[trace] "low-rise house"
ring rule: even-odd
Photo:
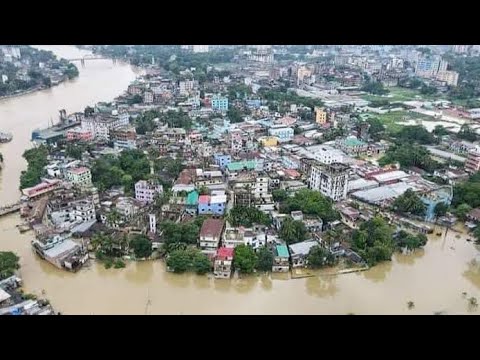
[[[347,154],[356,156],[366,154],[368,151],[368,144],[354,137],[349,137],[342,139],[338,139],[335,141],[335,145],[341,150],[345,152]]]
[[[225,222],[221,219],[208,218],[204,221],[201,228],[199,236],[199,247],[201,250],[201,252],[212,258],[216,253],[219,244],[221,240],[223,231],[225,226]]]
[[[61,180],[57,179],[45,179],[39,184],[33,187],[22,189],[22,194],[30,199],[33,199],[41,196],[51,192],[61,187],[63,185],[62,184]]]
[[[73,271],[78,270],[88,259],[88,253],[84,247],[71,240],[59,235],[49,236],[44,238],[40,237],[32,241],[32,246],[35,252],[42,258],[46,260],[58,268]]]
[[[194,216],[197,214],[198,208],[199,193],[195,190],[188,192],[185,203],[185,210],[187,214]]]
[[[288,272],[290,268],[289,261],[289,253],[288,249],[286,245],[277,245],[275,248],[274,259],[272,268],[272,272]]]
[[[472,221],[476,222],[480,222],[480,208],[474,208],[467,214],[467,218]]]
[[[230,278],[231,276],[232,264],[234,252],[233,248],[220,247],[217,251],[214,262],[214,278]]]
[[[357,222],[360,217],[360,213],[358,210],[348,206],[342,206],[337,208],[340,214],[342,223],[355,230],[358,226]]]
[[[301,267],[305,267],[308,263],[307,259],[310,249],[314,246],[320,245],[316,240],[311,240],[309,241],[305,241],[289,245],[288,247],[290,254],[292,266],[294,268]]]

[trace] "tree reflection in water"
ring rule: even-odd
[[[129,264],[125,270],[125,279],[131,282],[138,284],[143,284],[151,281],[154,274],[154,261],[137,261]]]
[[[468,265],[467,269],[462,275],[469,281],[478,289],[480,289],[480,261],[474,259],[468,263]]]
[[[385,280],[386,276],[391,270],[392,266],[392,262],[390,261],[386,261],[372,267],[368,270],[360,272],[366,279],[371,280],[374,282],[381,282]]]
[[[211,284],[211,276],[213,279],[213,275],[209,275],[195,275],[193,278],[193,284],[199,289],[205,289],[210,288]]]
[[[272,289],[273,284],[271,279],[269,275],[270,274],[265,274],[261,276],[261,278],[260,282],[262,289],[263,289],[268,291]]]
[[[241,278],[235,280],[231,280],[233,281],[234,288],[237,292],[242,293],[247,293],[251,291],[254,288],[258,281],[258,277],[254,275],[250,275],[252,276],[245,276]]]
[[[400,264],[410,265],[414,265],[417,259],[418,259],[422,258],[425,254],[425,250],[423,249],[417,249],[413,252],[408,254],[404,254],[400,252],[395,253],[394,256],[395,260]]]
[[[322,298],[328,297],[332,297],[338,292],[338,288],[336,285],[336,276],[315,276],[306,278],[306,289],[308,294],[312,296],[316,296]],[[298,279],[293,281],[299,281]]]
[[[190,285],[190,282],[192,274],[185,273],[183,274],[178,274],[171,272],[164,271],[164,279],[168,284],[173,286],[178,287],[184,288]]]

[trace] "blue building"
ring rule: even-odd
[[[450,205],[453,197],[453,190],[451,185],[447,185],[435,190],[434,190],[422,195],[421,198],[422,202],[426,205],[426,210],[425,221],[433,221],[435,217],[434,210],[437,204],[442,203],[446,204],[448,206]]]
[[[293,128],[281,126],[280,127],[272,126],[269,130],[269,134],[270,136],[274,136],[278,138],[280,142],[287,142],[292,140],[294,136],[294,132]]]
[[[261,100],[259,99],[248,99],[250,100],[246,100],[246,105],[250,108],[260,108],[261,104]]]
[[[226,203],[226,195],[201,195],[198,200],[198,215],[206,215],[208,214],[213,215],[223,215],[225,211]]]
[[[228,155],[222,154],[215,154],[214,157],[214,162],[223,170],[231,161],[231,156],[227,154]]]
[[[213,110],[224,111],[228,111],[228,98],[226,97],[214,96],[212,99],[212,108]]]

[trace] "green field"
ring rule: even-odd
[[[437,100],[440,98],[436,95],[430,96],[420,94],[419,90],[397,87],[392,87],[387,89],[390,91],[386,96],[382,96],[367,94],[361,96],[361,98],[368,101],[381,100],[387,100],[391,102],[399,102],[415,100]],[[419,98],[415,97],[419,95]]]
[[[408,120],[422,119],[425,120],[434,120],[430,116],[408,111],[397,111],[383,114],[378,114],[370,112],[366,113],[371,118],[376,118],[380,120],[385,127],[388,132],[393,133],[398,132],[402,127],[407,125],[402,123],[405,117]]]

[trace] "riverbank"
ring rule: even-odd
[[[76,78],[76,77],[69,79],[66,75],[65,78],[48,87],[42,86],[22,91],[18,93],[8,95],[4,96],[0,96],[0,103],[4,100],[6,100],[23,96],[37,92],[48,90],[61,84],[69,80],[72,80]]]

